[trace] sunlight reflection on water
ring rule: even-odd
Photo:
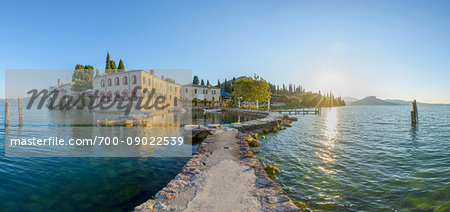
[[[339,133],[337,126],[338,120],[337,112],[336,108],[332,108],[328,111],[327,111],[322,130],[321,130],[323,138],[321,141],[322,146],[319,150],[314,153],[326,164],[330,163],[334,163],[335,159],[335,155],[333,153],[337,141],[337,137]],[[323,167],[318,167],[319,169],[328,174],[334,174],[336,171]]]

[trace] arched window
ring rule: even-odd
[[[123,85],[128,85],[128,80],[127,76],[124,76],[123,79]]]
[[[134,74],[131,78],[131,82],[132,84],[136,84],[137,82],[136,77]]]
[[[132,92],[131,98],[132,97],[133,98],[137,97],[137,91],[135,88]]]
[[[128,97],[128,92],[129,91],[125,90],[123,91],[122,92],[122,96],[126,98]]]
[[[106,96],[105,92],[101,92],[100,97],[100,101],[105,101],[106,100]],[[103,83],[104,83],[104,82],[103,81]]]
[[[108,86],[112,86],[112,81],[110,77],[108,80]]]
[[[101,87],[105,87],[105,82],[103,78],[101,81]]]
[[[143,77],[143,84],[145,84],[146,79],[147,78]]]
[[[151,78],[149,78],[148,80],[148,84],[150,87],[151,83]]]
[[[114,94],[114,100],[116,100],[120,99],[120,91],[116,90]]]
[[[119,78],[117,76],[115,79],[115,85],[118,86],[119,84]]]
[[[110,90],[107,94],[107,101],[110,101],[112,98],[112,93]]]

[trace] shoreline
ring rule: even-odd
[[[261,162],[254,156],[246,140],[252,135],[256,134],[268,129],[272,129],[289,122],[288,116],[266,111],[257,111],[233,109],[223,109],[227,112],[241,113],[252,115],[267,115],[263,118],[245,122],[211,126],[206,127],[210,135],[205,139],[189,161],[185,164],[180,173],[155,195],[155,199],[150,199],[135,208],[135,211],[216,211],[224,207],[230,210],[263,211],[300,211],[280,186],[268,176]]]

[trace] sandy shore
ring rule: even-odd
[[[135,208],[135,211],[298,211],[298,209],[293,203],[285,194],[281,187],[268,177],[259,161],[251,156],[253,155],[244,138],[254,132],[241,132],[236,128],[221,126],[210,130],[211,135],[204,140],[190,161],[186,164],[181,172],[164,188],[155,195],[155,199],[151,199]],[[253,124],[267,125],[276,124],[280,116],[274,115],[275,116],[266,118],[267,122],[262,121],[254,122]]]

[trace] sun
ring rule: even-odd
[[[325,92],[341,93],[344,89],[345,85],[346,87],[345,81],[341,73],[337,71],[325,71],[327,72],[323,72],[317,76],[316,81],[316,86],[320,91]]]

